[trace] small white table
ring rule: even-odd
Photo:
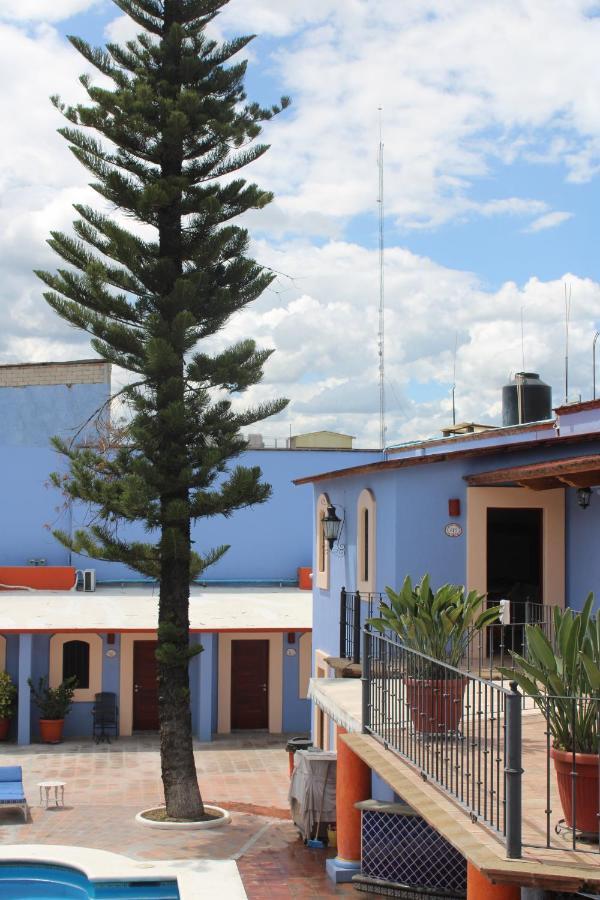
[[[45,805],[48,809],[50,801],[50,792],[52,788],[54,791],[54,801],[56,806],[62,805],[64,808],[64,794],[65,782],[61,781],[48,780],[38,783],[40,795],[40,805],[42,805],[43,797],[43,791],[45,791]],[[60,805],[59,802],[59,789],[60,791]]]

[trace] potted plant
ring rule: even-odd
[[[4,672],[0,672],[0,740],[7,740],[11,720],[14,715],[17,696],[17,689],[8,673]]]
[[[73,676],[62,681],[58,687],[50,688],[45,677],[39,679],[37,688],[29,678],[28,683],[31,689],[33,701],[40,711],[39,727],[42,741],[48,743],[59,743],[62,739],[64,720],[71,707],[74,693],[78,680]]]
[[[406,576],[400,593],[386,587],[389,604],[384,601],[380,605],[378,618],[367,619],[368,624],[380,633],[392,632],[398,636],[402,645],[410,651],[403,663],[407,705],[416,731],[428,733],[446,733],[458,730],[463,713],[463,698],[466,680],[457,670],[475,634],[498,618],[499,607],[482,609],[486,597],[457,585],[445,584],[434,593],[430,586],[430,577],[426,574],[414,588],[410,578]]]
[[[550,754],[554,762],[559,794],[567,826],[588,834],[599,835],[599,772],[600,766],[598,717],[600,713],[600,611],[592,615],[594,595],[590,592],[580,614],[554,608],[554,647],[550,642],[539,625],[526,625],[526,657],[511,651],[517,669],[501,669],[502,674],[514,681],[530,696],[546,718],[552,742]]]

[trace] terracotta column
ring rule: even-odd
[[[520,900],[521,894],[519,885],[494,884],[470,862],[468,862],[467,869],[467,900]]]
[[[335,883],[351,881],[353,875],[360,869],[361,853],[361,812],[355,808],[355,803],[371,798],[371,769],[340,738],[346,732],[345,728],[337,727],[337,766],[336,801],[337,857],[327,861],[326,868],[329,876]]]

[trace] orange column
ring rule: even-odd
[[[472,863],[468,862],[467,869],[467,900],[520,900],[520,887],[516,885],[498,884],[493,883],[475,867]]]
[[[337,757],[336,803],[337,857],[327,862],[327,872],[334,882],[349,881],[360,866],[361,854],[361,812],[355,808],[355,803],[371,798],[371,769],[339,737],[347,731],[338,726]]]

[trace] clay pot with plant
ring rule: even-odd
[[[5,672],[0,672],[0,740],[7,740],[11,721],[16,711],[17,693],[17,687],[13,682],[9,674]]]
[[[416,732],[435,734],[458,732],[463,712],[463,698],[467,680],[458,668],[476,634],[499,618],[499,607],[484,608],[485,596],[458,585],[446,584],[434,592],[431,588],[429,575],[425,575],[414,588],[410,577],[406,577],[399,593],[387,586],[386,593],[389,603],[382,601],[378,617],[368,619],[367,624],[380,633],[396,635],[407,652],[402,662],[402,677],[405,687],[405,701]]]
[[[39,727],[41,740],[46,743],[61,743],[65,718],[71,707],[75,689],[77,685],[77,680],[74,676],[64,680],[55,688],[50,688],[45,677],[40,677],[36,687],[32,680],[28,679],[33,701],[40,711]]]
[[[525,694],[531,697],[546,719],[551,739],[550,754],[554,762],[559,794],[567,826],[589,835],[599,835],[600,757],[599,753],[600,677],[600,610],[593,614],[594,594],[589,593],[581,613],[555,608],[553,612],[553,645],[539,625],[527,625],[525,629],[525,656],[510,651],[517,669],[501,668],[500,673],[518,683]]]

